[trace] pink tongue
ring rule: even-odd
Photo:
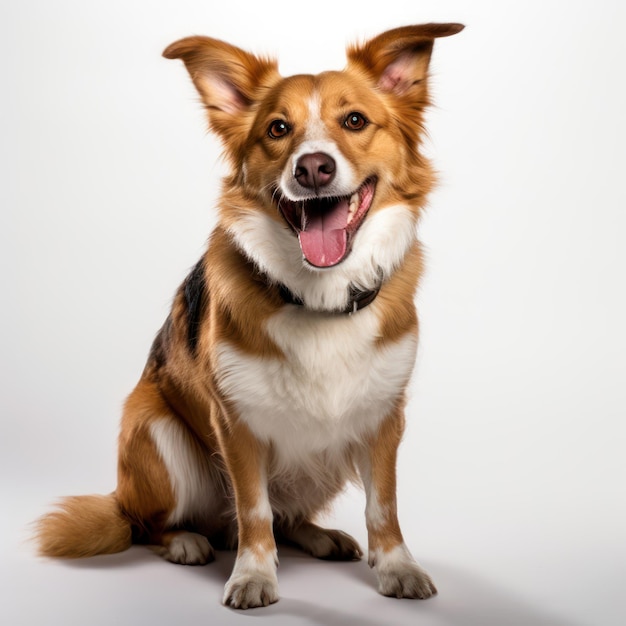
[[[303,255],[310,264],[317,267],[330,267],[340,262],[345,256],[347,252],[347,233],[346,229],[349,205],[346,200],[342,200],[334,208],[318,214],[307,215],[306,229],[299,233],[299,241]]]

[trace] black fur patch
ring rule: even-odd
[[[187,343],[189,351],[195,356],[199,339],[201,323],[207,303],[207,294],[204,267],[204,259],[201,259],[196,265],[187,277],[184,283],[184,292],[187,308]]]

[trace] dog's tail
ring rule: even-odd
[[[40,518],[36,523],[35,538],[38,544],[39,552],[42,556],[69,558],[78,558],[120,552],[129,548],[132,542],[131,522],[121,512],[115,493],[108,495],[93,495],[65,497],[58,505],[56,509]]]

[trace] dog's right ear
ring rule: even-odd
[[[210,126],[226,140],[235,140],[245,130],[247,114],[251,104],[259,97],[260,90],[273,84],[280,78],[275,60],[256,56],[220,40],[199,36],[193,36],[174,42],[164,50],[163,57],[170,59],[182,59],[208,111]]]

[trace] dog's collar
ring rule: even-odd
[[[369,290],[360,290],[353,286],[350,287],[349,299],[347,308],[331,311],[340,314],[353,314],[371,304],[376,299],[382,285],[378,285],[375,289]],[[280,295],[285,303],[295,305],[304,306],[304,302],[294,294],[284,285],[280,284],[278,287]]]

